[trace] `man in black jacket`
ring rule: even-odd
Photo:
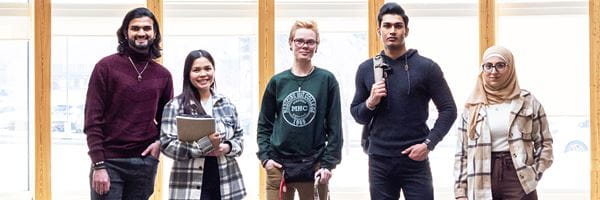
[[[356,76],[356,91],[351,107],[351,113],[357,122],[368,126],[369,140],[369,146],[367,152],[369,156],[369,178],[371,199],[381,200],[390,199],[398,199],[402,189],[406,200],[421,199],[433,199],[432,177],[427,155],[447,133],[456,119],[457,109],[450,90],[438,65],[430,59],[422,56],[415,49],[406,49],[405,39],[408,35],[408,17],[400,6],[395,3],[386,3],[381,8],[378,15],[378,34],[385,48],[380,54],[384,62],[390,67],[384,80],[375,83],[372,59],[368,59],[359,66]],[[431,99],[434,103],[439,114],[432,130],[425,124],[428,117],[428,106]]]

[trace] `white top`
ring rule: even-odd
[[[202,107],[205,111],[207,115],[213,116],[213,98],[212,93],[206,101],[201,101]]]
[[[486,111],[488,118],[488,125],[490,129],[491,137],[492,148],[492,152],[496,152],[509,151],[508,136],[510,126],[509,122],[510,114],[510,102],[505,102],[507,103],[495,104],[486,106]]]

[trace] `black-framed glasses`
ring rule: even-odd
[[[495,64],[489,63],[484,63],[482,66],[483,71],[487,73],[492,73],[495,68],[496,72],[500,72],[504,71],[507,67],[507,64],[504,62],[499,62]]]
[[[295,45],[295,46],[300,47],[301,47],[305,44],[309,47],[314,47],[317,43],[317,41],[316,40],[308,39],[310,40],[298,39],[294,39],[293,41]]]

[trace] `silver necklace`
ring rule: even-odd
[[[299,83],[298,81],[298,91],[301,91],[301,87],[304,81],[304,78],[312,74],[312,73],[315,69],[317,67],[313,66],[312,66],[311,70],[304,76],[301,79]]]
[[[149,61],[147,62],[141,72],[139,71],[138,70],[136,66],[130,57],[128,55],[128,58],[137,74],[138,74],[137,78],[138,82],[141,82],[142,78],[142,74],[146,69],[149,63]]]

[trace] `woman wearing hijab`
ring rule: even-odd
[[[553,160],[552,145],[552,139],[543,107],[530,92],[520,89],[517,79],[514,60],[511,52],[505,48],[498,46],[492,46],[484,52],[481,70],[476,82],[475,88],[466,103],[459,128],[455,166],[455,198],[464,200],[491,199],[512,199],[537,200],[536,187],[544,171],[551,166]]]

